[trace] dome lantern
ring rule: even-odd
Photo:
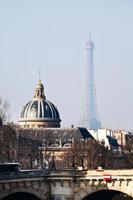
[[[36,87],[35,92],[34,99],[46,99],[44,92],[44,87],[42,83],[41,84],[41,80],[40,79]]]

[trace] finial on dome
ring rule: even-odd
[[[39,68],[39,80],[41,80],[41,73]]]
[[[46,99],[44,92],[44,87],[41,81],[41,80],[40,78],[36,87],[35,92],[34,99]]]

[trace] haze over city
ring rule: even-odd
[[[108,1],[88,0],[81,1],[71,0],[63,1],[59,0],[55,1],[38,0],[8,1],[0,1],[0,22],[1,26],[0,30],[0,96],[9,100],[11,108],[12,121],[17,122],[21,108],[27,102],[31,100],[34,94],[35,87],[39,78],[38,72],[41,71],[41,79],[44,85],[46,98],[57,105],[62,121],[62,126],[69,126],[73,123],[76,127],[81,118],[84,85],[85,57],[85,44],[89,37],[89,32],[95,45],[94,54],[95,80],[98,111],[100,120],[103,128],[122,129],[133,129],[132,117],[133,109],[133,61],[132,57],[133,45],[133,41],[132,37],[133,33],[132,23],[133,19],[133,2],[130,0],[112,0]]]

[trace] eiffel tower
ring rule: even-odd
[[[94,45],[91,39],[91,37],[89,34],[89,39],[86,44],[85,49],[86,57],[85,55],[86,60],[85,67],[85,89],[83,105],[83,114],[82,119],[79,124],[79,125],[88,129],[97,129],[101,128],[101,122],[99,121],[97,109],[96,96],[95,84],[94,69]]]

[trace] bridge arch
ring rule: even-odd
[[[19,200],[17,199],[22,200],[42,200],[40,198],[35,195],[31,193],[25,192],[14,192],[16,193],[12,193],[4,197],[2,200]]]
[[[81,199],[84,200],[97,200],[101,199],[108,200],[133,200],[133,198],[125,193],[115,190],[111,190],[106,189],[102,190],[96,191],[90,194],[83,198]]]

